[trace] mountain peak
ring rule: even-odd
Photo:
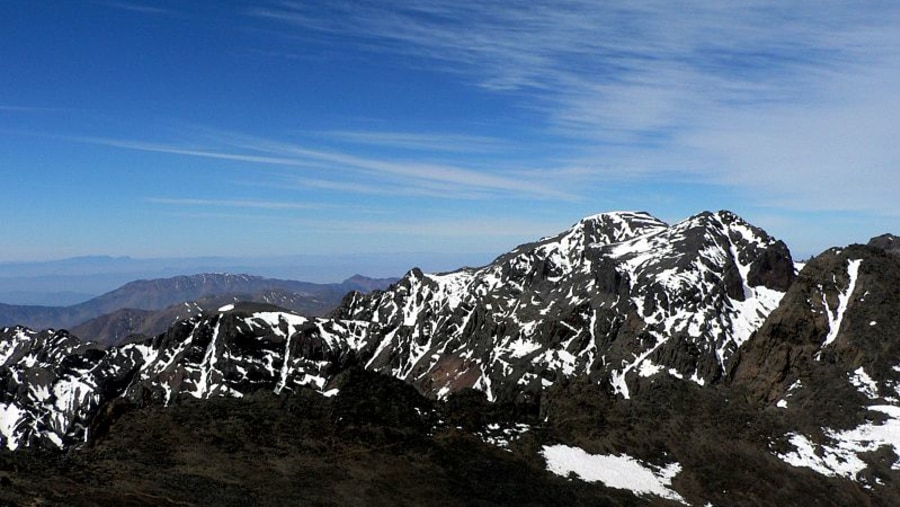
[[[663,223],[662,221],[645,211],[640,211],[620,210],[618,211],[602,212],[586,216],[579,221],[580,223],[589,222],[597,222],[606,223],[615,222],[638,223],[642,222]]]
[[[376,321],[392,334],[383,338],[367,364],[370,368],[400,377],[439,397],[469,387],[484,391],[490,400],[536,392],[569,375],[611,378],[615,391],[626,397],[643,378],[661,372],[701,384],[721,380],[732,355],[775,307],[793,276],[793,263],[786,246],[729,212],[705,212],[671,226],[644,212],[614,212],[587,216],[562,233],[517,247],[485,267],[435,275],[412,271],[393,289],[369,297],[355,298],[333,315],[346,319]]]
[[[889,252],[896,253],[900,253],[900,237],[889,233],[887,233],[871,238],[867,244],[870,246],[882,249]]]
[[[544,239],[569,238],[576,235],[585,241],[584,245],[612,244],[627,240],[666,228],[667,224],[646,212],[618,211],[614,212],[606,212],[588,216],[582,219],[568,230],[556,236]]]

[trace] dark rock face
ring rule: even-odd
[[[215,314],[182,321],[155,338],[106,349],[97,348],[96,344],[84,343],[64,331],[35,333],[24,328],[6,328],[0,336],[2,367],[0,373],[0,409],[3,413],[3,423],[0,427],[0,444],[9,449],[38,445],[64,447],[91,439],[88,429],[92,417],[106,404],[120,397],[136,404],[169,404],[181,397],[204,399],[223,396],[240,397],[262,389],[278,393],[306,386],[324,392],[327,383],[354,356],[349,344],[362,339],[369,324],[304,318],[267,305],[240,305]]]
[[[900,253],[900,237],[892,234],[884,234],[879,236],[871,238],[867,245],[869,246],[881,249],[894,254]]]
[[[84,343],[64,331],[45,331],[36,333],[21,327],[3,329],[0,333],[0,401],[0,437],[3,447],[10,449],[38,445],[62,447],[85,440],[91,420],[100,407],[120,395],[142,361],[141,353],[129,347],[107,350],[98,349],[89,343]]]
[[[833,369],[848,374],[861,366],[883,386],[900,379],[900,374],[891,369],[900,362],[900,338],[894,333],[900,326],[900,260],[880,249],[856,245],[845,249],[832,249],[820,255],[807,264],[776,310],[771,314],[756,336],[741,352],[732,372],[733,382],[747,388],[751,395],[766,402],[772,402],[784,395],[787,387],[818,369]]]
[[[350,352],[347,343],[365,332],[365,323],[342,323],[318,319],[310,319],[278,311],[244,311],[239,307],[216,315],[184,322],[144,345],[147,349],[144,364],[126,393],[127,397],[150,396],[156,402],[169,403],[176,397],[186,395],[199,399],[224,396],[240,397],[258,390],[278,392],[295,390],[298,386],[308,386],[322,392]]]
[[[772,437],[777,454],[789,463],[812,468],[822,474],[854,480],[871,489],[895,482],[900,443],[895,430],[900,424],[900,285],[900,257],[876,247],[855,245],[847,248],[828,250],[807,264],[778,307],[735,358],[729,379],[733,391],[780,413],[786,425]]]

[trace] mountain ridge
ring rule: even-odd
[[[331,424],[351,424],[350,440],[373,443],[416,433],[415,439],[468,438],[506,450],[533,470],[570,470],[587,481],[598,469],[584,476],[575,462],[559,463],[557,457],[594,462],[612,460],[655,482],[651,489],[629,489],[637,496],[605,496],[611,505],[748,505],[771,504],[893,505],[900,500],[900,438],[892,437],[900,422],[900,258],[885,247],[856,245],[826,250],[798,271],[785,244],[728,211],[700,213],[670,226],[643,213],[613,213],[588,216],[561,233],[519,246],[485,266],[432,275],[415,268],[385,290],[348,294],[338,308],[323,318],[302,317],[274,306],[230,303],[180,321],[158,336],[107,348],[82,342],[63,331],[34,332],[23,328],[5,328],[0,346],[0,442],[8,449],[34,447],[81,449],[89,457],[110,438],[122,438],[110,407],[126,404],[138,424],[142,407],[174,407],[191,400],[254,399],[259,393],[306,397],[324,413],[343,407]],[[396,391],[387,387],[372,399],[347,377],[386,378],[403,393],[401,406],[380,407],[377,400]],[[363,421],[375,414],[395,414],[370,427]],[[480,442],[471,456],[485,456]]]
[[[545,369],[519,374],[519,382],[535,384],[546,374],[553,376],[568,370],[589,374],[592,369],[613,369],[593,364],[602,358],[588,355],[592,346],[618,350],[617,362],[642,346],[637,342],[652,341],[657,347],[644,347],[644,357],[619,369],[617,390],[627,396],[629,389],[624,377],[631,377],[651,354],[668,369],[675,368],[675,374],[705,382],[719,380],[725,372],[724,358],[749,336],[749,327],[762,321],[757,313],[771,310],[793,277],[793,264],[786,246],[728,212],[702,213],[672,226],[641,213],[600,214],[585,218],[561,234],[515,248],[485,267],[429,276],[414,269],[386,292],[374,292],[369,297],[352,296],[330,316],[337,318],[387,323],[386,329],[408,329],[412,335],[394,334],[393,343],[382,343],[369,365],[385,372],[392,363],[391,349],[418,349],[417,357],[433,357],[416,340],[427,341],[433,351],[462,340],[482,340],[482,353],[491,355],[500,345],[508,348],[506,356],[478,360],[527,363],[543,361]],[[719,342],[718,367],[685,363],[685,358],[670,357],[677,349],[662,347],[667,327],[678,325],[685,336],[680,341],[703,341],[699,347]],[[391,375],[405,378],[414,373],[425,382],[447,382],[432,390],[467,388],[474,375],[483,391],[493,379],[477,373],[461,373],[458,379],[424,377],[444,368],[435,362],[423,369],[415,364],[390,367]],[[713,329],[700,329],[700,325],[723,311]],[[571,336],[576,328],[589,330],[584,336]],[[735,242],[743,242],[742,258],[735,250]],[[659,301],[668,307],[662,314],[655,311]],[[710,300],[702,309],[697,305],[702,296]],[[544,344],[531,341],[531,336],[543,336]],[[444,355],[454,361],[472,358]],[[725,273],[717,276],[710,265]],[[631,285],[642,284],[632,294]],[[562,340],[569,344],[557,351]],[[681,278],[668,276],[677,270]],[[554,309],[556,302],[568,307]],[[605,336],[606,344],[595,343]]]
[[[81,303],[64,307],[54,307],[0,304],[0,326],[21,325],[37,329],[54,329],[69,328],[86,324],[90,320],[122,310],[159,311],[176,304],[189,303],[213,296],[264,298],[266,291],[280,291],[284,300],[290,299],[287,295],[293,295],[294,302],[289,308],[312,313],[324,313],[339,302],[344,294],[351,290],[369,290],[392,283],[393,278],[378,279],[355,275],[340,283],[324,284],[278,279],[242,274],[218,273],[204,273],[195,275],[181,275],[167,278],[134,280],[116,289]]]

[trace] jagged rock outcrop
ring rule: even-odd
[[[883,387],[900,381],[900,372],[894,370],[900,363],[900,336],[895,335],[900,325],[900,259],[880,248],[856,245],[846,248],[828,250],[807,263],[777,309],[772,313],[751,342],[742,350],[734,364],[731,375],[733,383],[744,387],[752,397],[770,403],[782,398],[790,386],[798,381],[803,382],[816,370],[831,369],[845,373],[854,371],[861,367]]]
[[[795,466],[809,468],[825,476],[841,477],[859,482],[869,489],[891,483],[894,470],[900,469],[900,363],[900,258],[882,247],[855,245],[849,247],[830,249],[807,263],[779,306],[735,358],[729,379],[733,391],[780,414],[786,424],[780,435],[771,435],[774,455]]]
[[[305,318],[265,304],[228,305],[219,311],[178,322],[165,333],[151,339],[104,349],[91,342],[82,342],[65,331],[33,332],[22,327],[4,329],[0,334],[0,420],[0,445],[9,449],[38,444],[62,447],[88,440],[91,417],[106,404],[118,398],[139,404],[168,404],[184,396],[202,399],[225,396],[238,397],[260,390],[279,392],[305,386],[324,392],[327,383],[354,357],[354,346],[365,337],[371,324]]]
[[[101,406],[120,396],[143,361],[143,354],[132,346],[104,350],[89,342],[83,342],[65,331],[51,331],[34,332],[21,327],[3,329],[0,333],[0,428],[0,445],[11,450],[37,444],[47,446],[63,447],[88,439],[87,431],[92,419]]]
[[[890,253],[900,254],[900,237],[893,234],[884,234],[879,236],[871,238],[867,244],[870,246],[884,250]]]

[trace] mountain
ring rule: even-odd
[[[4,301],[8,304],[16,306],[70,306],[90,299],[96,295],[84,292],[66,291],[44,291],[34,290],[30,291],[20,290],[5,290],[0,293],[0,301]],[[0,280],[0,285],[4,282]]]
[[[352,295],[332,315],[337,318],[379,322],[385,331],[362,354],[370,357],[366,366],[413,383],[425,391],[440,396],[471,386],[486,392],[490,400],[538,392],[562,378],[585,375],[595,379],[611,377],[615,390],[627,398],[640,379],[663,373],[702,384],[721,381],[736,350],[776,306],[794,278],[794,267],[787,247],[729,212],[701,213],[671,227],[645,213],[609,213],[586,218],[562,234],[519,247],[485,267],[429,276],[414,269],[388,291]]]
[[[12,305],[67,306],[85,301],[118,288],[134,280],[150,280],[199,273],[250,273],[269,278],[306,281],[325,284],[344,279],[351,273],[403,273],[418,262],[425,270],[438,271],[456,268],[461,261],[460,254],[442,252],[368,253],[354,251],[324,255],[303,254],[284,256],[238,257],[141,258],[95,256],[43,261],[0,262],[0,301]],[[480,265],[492,258],[489,252],[466,254],[463,264]]]
[[[72,327],[69,331],[77,336],[86,336],[103,345],[115,345],[126,339],[137,339],[137,336],[150,337],[163,333],[171,326],[179,321],[208,312],[213,312],[220,307],[237,302],[270,304],[289,311],[308,316],[317,316],[325,314],[340,303],[340,295],[352,290],[366,290],[371,286],[384,288],[391,279],[367,279],[363,277],[357,277],[357,281],[340,284],[343,288],[325,293],[318,298],[308,295],[276,289],[269,289],[250,294],[240,294],[230,293],[206,296],[196,300],[175,304],[158,311],[146,310],[122,309],[96,318]]]
[[[825,475],[856,480],[869,488],[891,484],[897,489],[896,471],[900,470],[900,310],[900,256],[895,248],[877,239],[868,244],[827,250],[806,265],[780,305],[734,361],[730,378],[735,388],[754,400],[783,412],[790,425],[776,440],[782,458],[795,465],[808,467]]]
[[[357,275],[337,284],[319,284],[246,275],[237,275],[221,273],[184,276],[131,282],[117,289],[82,303],[65,307],[20,306],[0,304],[0,325],[10,326],[21,325],[36,329],[69,328],[81,325],[92,319],[126,309],[133,312],[108,319],[114,322],[94,322],[86,327],[87,332],[114,326],[132,332],[160,331],[158,326],[130,328],[122,322],[134,321],[139,314],[144,319],[156,319],[147,314],[133,310],[153,311],[164,310],[177,317],[188,315],[170,311],[170,306],[194,302],[203,307],[203,298],[220,297],[214,304],[224,299],[280,303],[290,309],[312,314],[321,314],[336,306],[347,292],[353,290],[369,291],[374,287],[385,287],[395,279],[371,279]],[[111,341],[109,336],[101,336],[99,340],[107,343]]]
[[[883,234],[883,235],[870,239],[868,246],[884,250],[890,253],[896,254],[900,253],[900,237],[892,234]]]
[[[798,274],[786,245],[728,211],[701,213],[671,226],[645,213],[617,212],[587,217],[560,234],[522,245],[483,267],[431,275],[415,269],[385,290],[349,293],[337,309],[325,317],[305,317],[265,303],[230,303],[182,319],[157,336],[108,347],[79,340],[67,332],[6,328],[0,334],[0,461],[10,487],[0,490],[0,498],[21,503],[41,497],[72,505],[182,503],[216,505],[299,503],[419,504],[442,500],[463,505],[897,505],[900,501],[900,257],[883,241],[828,250],[805,264]],[[28,471],[49,470],[36,482]]]

